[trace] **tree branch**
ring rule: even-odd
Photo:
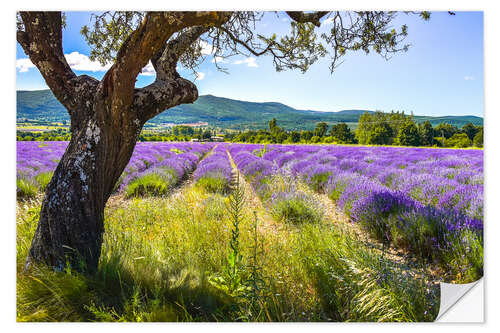
[[[17,30],[16,37],[18,42],[35,66],[37,67],[55,96],[66,108],[71,115],[76,106],[88,101],[86,94],[83,94],[81,90],[82,84],[88,89],[97,87],[97,80],[91,78],[87,76],[81,76],[77,77],[68,64],[63,54],[62,41],[62,18],[60,12],[21,12],[20,15],[23,22],[24,30]]]
[[[139,119],[143,123],[169,108],[184,103],[192,103],[198,98],[198,92],[196,87],[192,82],[180,77],[176,70],[177,63],[182,54],[205,32],[209,30],[209,27],[197,26],[188,29],[166,44],[163,50],[156,56],[151,59],[153,65],[156,71],[156,79],[154,83],[141,89],[135,89],[132,109],[136,111]]]
[[[170,40],[160,52],[154,57],[151,60],[157,74],[157,79],[163,80],[169,78],[175,78],[179,77],[176,71],[177,62],[182,55],[189,49],[192,44],[196,42],[203,33],[207,32],[211,28],[203,26],[195,26],[188,29],[180,34],[174,39]]]
[[[329,13],[328,11],[320,11],[312,13],[306,13],[299,11],[287,11],[288,16],[298,23],[311,23],[318,27],[321,25],[320,20],[321,18]]]
[[[135,89],[132,108],[136,113],[139,121],[143,124],[150,119],[169,108],[186,103],[193,103],[198,97],[198,91],[196,85],[188,80],[181,77],[165,80],[155,80],[155,82],[141,89]]]
[[[110,98],[111,106],[111,112],[114,114],[119,114],[125,109],[133,105],[134,99],[134,92],[135,80],[137,76],[150,59],[154,58],[164,47],[168,39],[175,33],[187,27],[200,26],[212,26],[221,24],[227,20],[231,14],[230,12],[149,12],[139,26],[125,41],[118,52],[115,62],[105,75],[103,79],[104,96]]]

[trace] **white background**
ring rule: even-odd
[[[1,189],[1,231],[2,261],[1,279],[2,294],[1,320],[3,333],[16,329],[24,331],[42,330],[59,331],[118,330],[122,331],[141,330],[166,331],[175,330],[203,332],[210,331],[245,332],[286,330],[300,332],[307,330],[335,331],[340,330],[377,332],[411,330],[466,332],[470,333],[485,329],[493,329],[500,321],[498,277],[499,231],[498,197],[500,185],[498,171],[500,167],[500,109],[498,99],[500,95],[499,69],[500,65],[499,45],[500,41],[500,13],[498,1],[422,0],[417,2],[386,0],[366,1],[318,1],[312,0],[297,2],[282,0],[277,1],[255,0],[250,2],[222,1],[145,1],[139,2],[111,0],[105,1],[90,0],[73,2],[67,1],[38,1],[25,0],[16,2],[8,1],[2,3],[1,64],[3,70],[0,131],[2,138],[0,183]],[[15,12],[19,10],[43,10],[106,10],[110,9],[149,10],[209,10],[235,10],[341,10],[483,10],[485,26],[485,191],[485,298],[485,324],[449,324],[437,323],[403,324],[341,323],[337,324],[323,323],[267,324],[170,324],[164,323],[150,324],[50,324],[16,323],[15,245],[15,118],[16,114],[15,89]],[[465,318],[475,311],[480,303],[481,293],[473,290],[461,300],[471,305],[453,308],[450,318]]]

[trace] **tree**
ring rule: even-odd
[[[314,135],[317,136],[321,137],[325,136],[328,130],[328,124],[325,122],[318,122],[316,126],[314,131]]]
[[[314,134],[312,131],[308,130],[306,131],[301,131],[300,136],[301,136],[301,140],[304,140],[306,142],[310,141]]]
[[[440,123],[434,128],[434,132],[436,137],[440,137],[445,136],[443,137],[447,139],[450,138],[455,134],[459,132],[458,128],[456,126],[446,123]]]
[[[382,122],[373,128],[368,137],[368,144],[385,145],[391,145],[392,143],[393,132],[391,126],[385,122]]]
[[[286,139],[287,141],[288,135],[285,131],[284,131],[282,131],[278,133],[276,137],[276,142],[279,143],[283,143]]]
[[[483,146],[483,127],[480,127],[480,128],[477,134],[474,136],[473,141],[474,146],[477,147],[482,148]]]
[[[431,123],[427,119],[423,124],[419,124],[419,131],[421,140],[421,144],[425,146],[431,146],[433,145],[434,135],[434,130]]]
[[[211,131],[209,129],[206,129],[204,132],[203,130],[202,139],[211,139],[212,135]]]
[[[399,128],[397,139],[400,145],[407,146],[418,146],[421,144],[421,140],[418,129],[413,119],[409,118]]]
[[[269,129],[272,134],[275,130],[277,126],[277,123],[276,118],[273,118],[273,119],[269,121]]]
[[[358,125],[355,131],[355,133],[356,137],[360,144],[368,144],[369,142],[369,135],[371,131],[373,122],[372,117],[368,112],[364,112],[360,117],[358,121]]]
[[[445,140],[445,146],[448,147],[464,148],[472,146],[472,142],[465,133],[456,133],[450,138]]]
[[[290,138],[292,143],[296,143],[300,141],[300,133],[295,131],[292,131],[290,134]]]
[[[340,143],[353,143],[355,142],[355,138],[353,133],[351,132],[349,127],[344,123],[338,123],[340,124],[336,124],[332,125],[332,127],[330,131],[330,136],[336,141]]]
[[[315,136],[312,137],[310,141],[312,142],[310,143],[318,143],[322,140],[321,139],[320,137],[315,135]]]
[[[387,58],[394,53],[407,50],[408,46],[402,43],[407,34],[406,24],[397,30],[394,26],[395,12],[286,12],[291,19],[290,32],[279,38],[274,34],[267,36],[256,32],[263,13],[250,12],[105,12],[93,16],[90,27],[84,26],[81,31],[91,47],[90,59],[112,64],[100,81],[86,75],[77,76],[68,65],[63,53],[62,36],[63,19],[60,12],[19,12],[17,24],[17,41],[41,74],[54,95],[69,112],[71,124],[71,139],[46,190],[37,227],[27,259],[27,267],[34,263],[44,263],[59,271],[67,264],[78,270],[90,272],[96,271],[100,255],[104,229],[103,218],[105,205],[130,158],[143,126],[149,120],[165,110],[184,103],[193,103],[199,95],[195,84],[181,77],[176,69],[178,63],[194,71],[203,59],[202,41],[211,44],[216,66],[223,71],[216,59],[238,54],[271,57],[276,70],[297,69],[304,72],[321,57],[331,56],[330,71],[334,70],[346,54],[360,50],[367,53],[373,51]],[[155,82],[143,88],[135,88],[136,78],[150,60],[156,72]],[[329,16],[331,31],[318,36],[315,30]],[[422,19],[429,19],[429,12],[420,12]]]
[[[475,136],[479,131],[479,128],[477,127],[473,124],[469,122],[470,123],[468,123],[462,127],[462,132],[466,134],[470,140],[473,140]]]
[[[399,115],[393,113],[389,114],[378,111],[372,114],[366,112],[360,117],[356,131],[356,136],[360,144],[371,144],[388,145],[392,144],[394,135],[397,134],[389,122],[391,117],[393,118]]]

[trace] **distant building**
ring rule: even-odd
[[[212,141],[217,142],[224,142],[224,137],[218,136],[214,136],[210,139],[212,139]]]
[[[193,138],[189,141],[192,142],[198,142],[201,141],[197,138]]]

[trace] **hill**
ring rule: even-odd
[[[323,121],[329,123],[345,122],[355,128],[361,114],[375,111],[361,110],[344,110],[336,112],[322,112],[310,110],[298,110],[284,104],[275,102],[258,103],[236,100],[208,95],[202,95],[195,103],[181,105],[170,109],[150,120],[147,125],[157,125],[165,123],[189,123],[206,122],[211,126],[236,129],[247,129],[264,128],[272,118],[276,118],[280,127],[293,130],[312,129],[319,122]],[[17,119],[43,120],[56,122],[69,121],[69,117],[65,109],[53,95],[50,90],[40,90],[36,91],[17,91]],[[442,122],[448,123],[460,127],[469,122],[478,125],[483,125],[483,118],[475,116],[445,116],[441,117],[419,116],[413,116],[417,122],[430,121],[434,126]]]

